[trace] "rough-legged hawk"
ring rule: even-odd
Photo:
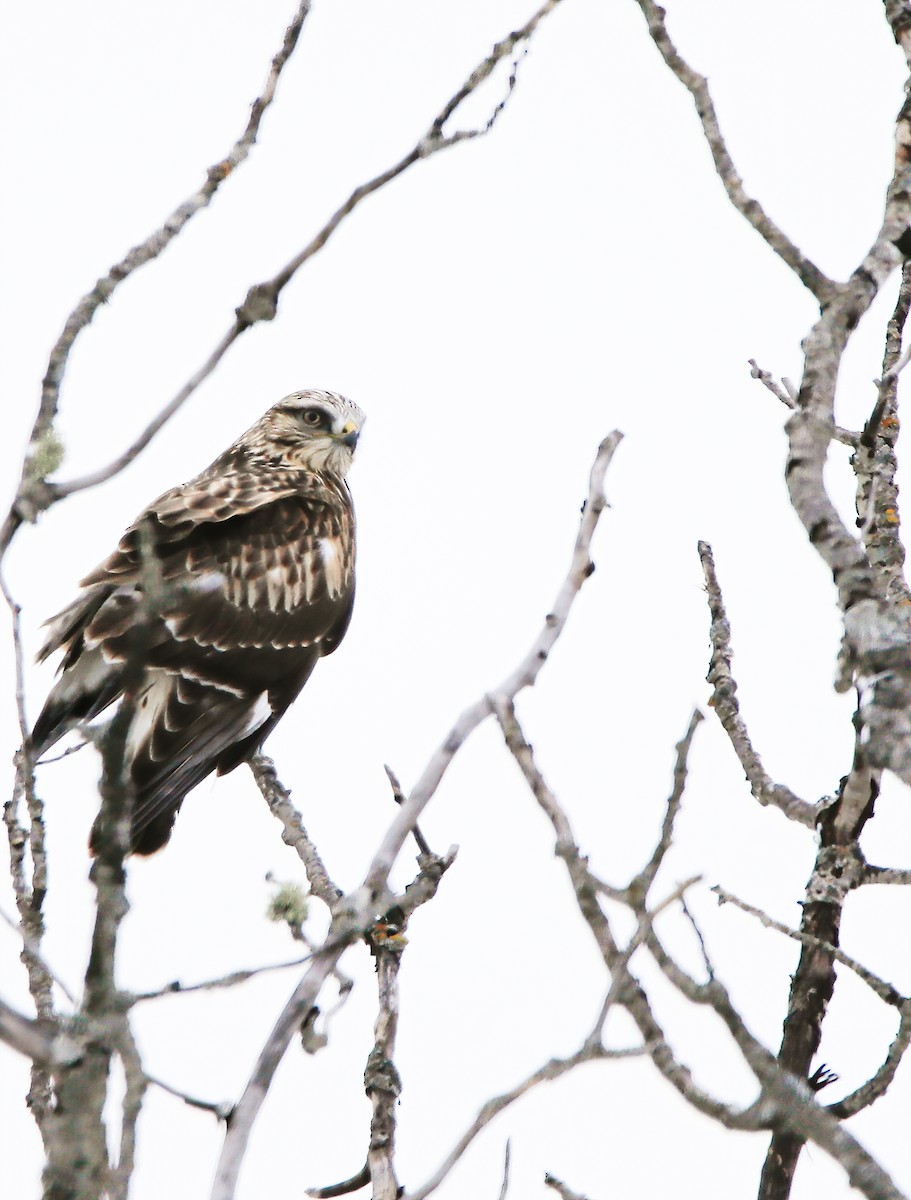
[[[64,650],[61,672],[32,733],[32,753],[40,756],[74,725],[97,716],[129,687],[136,703],[127,738],[125,764],[133,790],[130,850],[147,855],[165,844],[186,793],[214,770],[226,773],[256,752],[306,682],[317,660],[337,648],[348,626],[354,597],[355,519],[345,479],[364,419],[359,407],[332,391],[302,391],[283,398],[199,476],[157,498],[126,531],[116,551],[82,581],[80,597],[48,623],[50,631],[38,658]]]

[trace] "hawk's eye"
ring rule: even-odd
[[[304,424],[314,429],[327,424],[326,414],[320,410],[314,409],[308,409],[301,414],[301,418]]]

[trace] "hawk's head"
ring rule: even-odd
[[[328,472],[344,478],[351,464],[354,450],[366,417],[358,406],[339,393],[320,390],[304,390],[287,395],[270,409],[242,439],[254,454],[266,458],[276,465],[322,473]]]

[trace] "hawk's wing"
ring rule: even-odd
[[[35,751],[41,753],[77,721],[95,716],[121,694],[126,673],[138,660],[143,672],[126,749],[135,792],[132,848],[147,853],[167,841],[173,819],[186,792],[214,769],[228,770],[256,750],[306,680],[317,659],[335,648],[348,625],[354,593],[354,518],[346,486],[314,475],[278,472],[264,481],[242,473],[208,476],[164,494],[126,532],[115,552],[84,580],[82,596],[53,621],[42,656],[60,648],[66,650],[62,673],[32,733]]]

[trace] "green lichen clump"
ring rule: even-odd
[[[285,923],[293,927],[300,927],[306,919],[308,914],[308,895],[298,884],[291,882],[280,882],[277,886],[268,906],[266,915],[270,921]]]
[[[33,445],[28,458],[27,471],[27,478],[31,481],[43,480],[58,470],[64,460],[65,450],[63,443],[52,428],[48,428]]]

